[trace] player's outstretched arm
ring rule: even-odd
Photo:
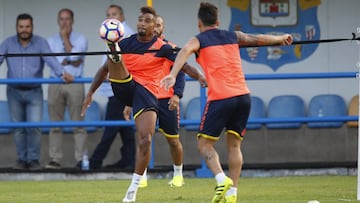
[[[160,83],[161,87],[163,87],[167,90],[175,85],[176,77],[179,72],[183,67],[190,55],[196,52],[200,49],[200,43],[198,39],[194,37],[188,41],[182,49],[178,53],[172,68],[170,74],[166,76],[162,79]]]
[[[259,34],[257,35],[247,34],[240,31],[235,31],[239,45],[256,46],[276,45],[291,45],[293,41],[293,37],[289,34],[277,35]]]
[[[81,113],[81,116],[84,116],[87,109],[90,105],[92,101],[92,96],[101,84],[104,80],[105,82],[108,72],[108,61],[106,61],[103,65],[103,66],[99,68],[95,75],[88,92],[87,93],[83,102]]]

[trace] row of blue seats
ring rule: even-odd
[[[333,94],[315,95],[310,101],[308,109],[306,111],[305,103],[301,97],[296,95],[281,95],[273,97],[270,101],[267,107],[262,99],[256,96],[251,96],[252,104],[249,119],[264,118],[286,118],[303,117],[307,116],[312,117],[341,116],[347,116],[347,106],[344,99],[341,96]],[[180,116],[181,119],[196,120],[200,120],[201,116],[200,97],[195,97],[190,100],[185,109],[181,103],[180,107],[181,111]],[[95,100],[88,110],[84,121],[98,121],[102,119],[101,112],[99,105]],[[313,128],[336,128],[341,127],[344,123],[342,120],[337,122],[313,122],[307,123],[308,127]],[[300,128],[302,124],[301,122],[292,122],[290,123],[265,123],[266,128]],[[2,116],[0,118],[0,122],[10,122],[10,118],[7,101],[0,101],[0,112],[2,112]],[[47,101],[44,101],[43,112],[43,121],[46,122],[50,121],[48,114]],[[264,124],[258,123],[249,123],[246,129],[260,129]],[[183,127],[187,130],[198,130],[199,125],[187,125]],[[12,130],[9,128],[0,128],[0,133],[8,133]],[[93,132],[98,128],[90,126],[86,128],[88,132]],[[72,132],[72,127],[66,127],[62,129],[66,133]],[[48,133],[51,128],[42,128],[42,133]],[[65,121],[69,121],[69,114],[66,110]]]
[[[271,99],[266,108],[264,101],[259,97],[255,96],[251,96],[252,104],[249,119],[266,118],[283,118],[306,117],[316,117],[339,116],[347,116],[347,106],[345,101],[341,96],[334,94],[324,94],[315,96],[310,101],[307,109],[303,99],[297,95],[282,95],[276,96]],[[184,113],[184,118],[191,120],[200,120],[200,97],[195,97],[190,100]],[[310,122],[306,124],[310,128],[339,128],[344,124],[343,120],[334,122]],[[304,124],[300,122],[291,122],[287,123],[265,123],[266,128],[280,129],[299,128]],[[247,129],[260,129],[264,124],[258,123],[247,123]],[[198,126],[194,125],[185,126],[185,129],[190,130],[197,130]]]
[[[101,120],[101,111],[98,102],[94,101],[93,101],[91,105],[88,109],[84,119],[86,121],[97,121]],[[0,117],[0,122],[11,122],[10,114],[7,101],[1,99],[0,104],[0,111],[2,115]],[[42,121],[45,122],[50,122],[48,111],[48,105],[47,101],[44,101],[43,106],[43,117]],[[2,134],[6,134],[11,132],[11,128],[0,128],[0,133]],[[88,132],[93,132],[97,130],[97,126],[87,126],[89,127],[85,127]],[[64,133],[72,133],[72,128],[70,127],[64,127],[63,130]],[[64,120],[66,121],[70,121],[70,118],[68,110],[66,110]],[[49,133],[50,129],[51,128],[42,128],[42,132],[45,134]]]

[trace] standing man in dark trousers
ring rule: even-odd
[[[135,129],[131,126],[105,126],[104,131],[102,137],[100,141],[96,147],[90,159],[90,169],[98,169],[102,167],[103,161],[107,155],[113,142],[119,132],[122,142],[122,146],[120,149],[121,159],[115,163],[105,166],[105,168],[113,169],[124,168],[126,169],[129,168],[133,169],[135,161]],[[85,101],[90,103],[92,99],[92,96],[98,87],[100,86],[99,90],[101,94],[108,97],[108,101],[106,109],[105,120],[124,120],[123,112],[125,104],[115,97],[109,82],[105,82],[101,84],[96,83],[92,83],[89,91],[86,96]],[[122,24],[124,26],[125,36],[128,36],[135,33],[126,23],[123,9],[118,5],[112,5],[109,6],[106,12],[106,17],[109,18],[118,19]],[[103,56],[103,64],[107,64],[107,56]],[[107,78],[107,75],[103,76]]]

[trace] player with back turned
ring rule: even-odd
[[[241,150],[241,145],[246,129],[246,125],[249,115],[251,103],[250,96],[250,92],[247,86],[242,68],[240,56],[238,48],[243,45],[262,46],[260,45],[290,45],[292,42],[292,36],[288,34],[278,35],[279,36],[261,34],[257,35],[246,34],[239,31],[231,32],[219,29],[218,8],[210,3],[201,2],[198,12],[198,25],[200,33],[188,41],[178,54],[170,74],[162,79],[161,84],[167,89],[173,86],[175,82],[177,74],[190,55],[195,53],[197,62],[200,64],[205,73],[208,86],[208,97],[204,113],[201,120],[200,129],[198,136],[198,149],[203,158],[215,177],[217,183],[212,201],[214,203],[226,202],[227,203],[237,203],[237,186],[241,171],[243,160]],[[228,153],[228,158],[229,176],[226,176],[221,166],[218,154],[215,149],[214,146],[224,128],[226,136],[226,145]]]

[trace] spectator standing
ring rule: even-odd
[[[66,109],[68,107],[70,119],[74,121],[80,121],[84,119],[81,115],[82,100],[83,101],[85,92],[83,83],[71,84],[50,84],[48,90],[48,110],[51,121],[63,121]],[[63,52],[67,53],[78,52],[86,52],[88,47],[86,37],[80,33],[73,31],[74,15],[73,11],[67,8],[63,8],[58,13],[58,24],[61,31],[48,39],[49,46],[53,52]],[[49,169],[57,169],[61,168],[60,162],[63,157],[62,147],[63,137],[61,128],[51,128],[49,138],[49,155],[51,160],[45,167]],[[79,78],[83,76],[84,64],[84,56],[72,55],[68,56],[58,56],[56,57],[66,71],[71,74],[75,78]],[[81,127],[73,127],[75,159],[77,162],[76,167],[81,167],[81,160],[83,155],[86,151],[86,146],[87,133],[85,128]],[[51,72],[51,77],[55,77],[54,71]]]
[[[95,169],[101,168],[104,160],[107,155],[114,140],[118,133],[120,136],[122,141],[122,145],[120,149],[121,160],[109,165],[105,166],[107,168],[134,168],[135,158],[135,131],[133,127],[119,126],[105,126],[104,131],[102,137],[100,141],[96,147],[90,159],[90,168]],[[125,104],[115,97],[109,82],[103,82],[99,88],[101,95],[108,97],[108,100],[106,109],[105,120],[124,120],[123,112]],[[125,19],[125,15],[123,10],[121,6],[112,4],[108,7],[106,13],[106,17],[111,18],[118,19],[122,24],[124,26],[125,36],[129,36],[135,33],[134,32],[133,29],[126,24]],[[91,101],[94,93],[99,86],[99,84],[93,83],[90,88],[89,92],[87,93],[85,101]],[[103,64],[105,64],[107,60],[106,54],[103,58]]]
[[[39,122],[42,120],[43,102],[43,92],[41,84],[9,84],[6,91],[11,118],[13,122]],[[44,38],[33,34],[33,19],[31,15],[25,13],[17,16],[16,23],[16,30],[17,34],[5,39],[0,46],[0,54],[19,53],[29,54],[38,53],[50,53],[51,51],[47,42]],[[54,78],[62,77],[66,82],[72,82],[72,76],[65,73],[63,68],[58,62],[55,57],[31,56],[33,57],[10,57],[6,58],[0,55],[0,65],[5,59],[7,64],[7,78],[16,79],[43,78],[44,61],[52,70]],[[37,127],[30,128],[14,128],[14,137],[18,159],[13,169],[22,169],[37,170],[41,168],[39,163],[40,157],[41,129]]]

